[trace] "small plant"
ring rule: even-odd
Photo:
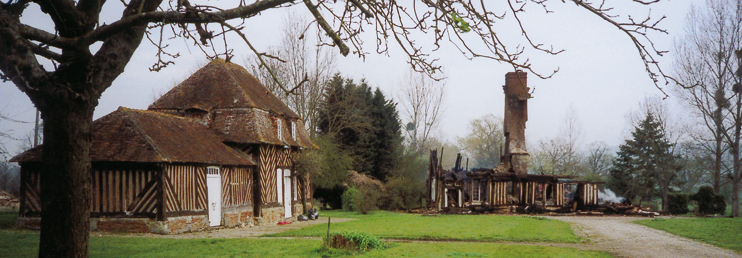
[[[386,243],[374,236],[366,233],[350,231],[346,231],[339,233],[333,233],[329,235],[329,238],[324,239],[325,247],[347,250],[351,250],[366,251],[377,249],[384,249],[388,247]]]

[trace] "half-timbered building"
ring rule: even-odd
[[[215,60],[206,65],[153,103],[147,111],[122,108],[95,121],[93,125],[91,211],[92,230],[106,230],[161,233],[166,234],[202,230],[210,226],[222,226],[231,227],[256,223],[273,223],[300,215],[305,205],[312,208],[308,172],[296,173],[293,160],[297,153],[306,148],[316,148],[309,138],[300,117],[261,84],[241,66],[221,60]],[[38,227],[43,206],[40,199],[40,183],[44,173],[54,171],[43,167],[40,145],[11,159],[21,165],[21,202],[19,227]]]
[[[317,148],[310,140],[300,117],[255,78],[239,65],[222,60],[214,60],[196,72],[150,105],[150,110],[196,119],[205,125],[220,138],[222,142],[251,156],[258,164],[252,176],[254,180],[253,193],[249,196],[250,204],[230,207],[241,216],[251,216],[258,217],[267,222],[273,222],[301,214],[302,202],[311,206],[308,175],[296,173],[293,162],[294,156],[304,148]]]
[[[209,226],[221,225],[225,220],[219,206],[213,204],[224,202],[225,206],[248,202],[245,197],[251,190],[251,173],[256,163],[248,156],[221,143],[220,139],[201,124],[190,119],[156,112],[129,109],[123,107],[93,122],[91,154],[92,167],[91,180],[91,225],[93,230],[113,231],[148,232],[167,234],[201,230]],[[21,200],[19,226],[33,228],[39,227],[39,218],[43,206],[40,199],[40,181],[45,173],[53,173],[53,169],[44,168],[41,158],[41,145],[10,160],[21,164]],[[222,183],[215,187],[214,181]],[[214,179],[214,175],[223,177]]]

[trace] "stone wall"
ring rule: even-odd
[[[177,234],[190,232],[201,231],[209,228],[209,223],[207,215],[196,215],[192,216],[169,217],[164,221],[150,221],[150,229],[152,233],[163,234]]]
[[[250,204],[250,206],[230,207],[223,210],[221,226],[225,227],[244,227],[250,225],[254,225],[254,219],[253,208]]]
[[[194,216],[184,216],[167,218],[165,221],[158,221],[147,218],[91,218],[90,223],[91,231],[115,232],[138,233],[175,234],[205,230],[209,227],[207,215],[196,215]],[[40,217],[20,217],[16,222],[16,227],[19,228],[40,230]]]

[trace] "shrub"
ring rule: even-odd
[[[383,194],[380,201],[381,208],[388,210],[395,210],[416,208],[421,206],[420,202],[421,198],[424,194],[425,189],[423,184],[415,181],[406,177],[392,177],[385,185],[386,190]]]
[[[713,193],[713,188],[709,186],[704,186],[699,188],[698,192],[690,197],[691,200],[697,201],[698,205],[696,212],[696,214],[701,215],[724,214],[726,208],[726,204],[723,195],[718,195]]]
[[[347,250],[367,251],[375,249],[384,249],[388,247],[386,243],[374,236],[370,234],[359,232],[347,231],[339,233],[334,233],[330,234],[329,239],[324,239],[325,246],[328,247]]]
[[[359,196],[359,191],[354,187],[350,187],[343,193],[341,198],[342,200],[342,209],[348,211],[355,211],[357,210],[356,203]]]
[[[358,186],[358,191],[357,195],[353,200],[358,211],[363,214],[367,214],[378,209],[378,205],[381,194],[379,189],[373,186],[364,184]]]
[[[672,193],[668,195],[668,209],[671,214],[685,214],[689,212],[688,205],[689,200],[690,196],[689,194],[679,193]]]

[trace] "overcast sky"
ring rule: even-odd
[[[529,145],[534,145],[540,140],[555,137],[567,114],[571,108],[581,123],[583,135],[582,144],[601,141],[613,146],[620,145],[631,130],[625,116],[632,110],[636,110],[640,101],[647,97],[664,96],[647,75],[636,49],[627,36],[599,18],[573,4],[549,0],[550,15],[535,6],[527,6],[528,12],[521,17],[533,41],[567,50],[555,57],[528,51],[527,55],[536,70],[546,74],[558,67],[559,71],[551,79],[541,80],[529,73],[528,84],[535,92],[529,102],[529,116],[526,132]],[[439,134],[450,142],[466,135],[469,121],[491,113],[501,117],[504,109],[502,87],[505,73],[512,71],[511,66],[487,60],[467,60],[452,45],[445,45],[432,56],[439,59],[446,76],[446,108]],[[120,106],[145,110],[156,93],[165,91],[186,78],[206,62],[204,54],[193,46],[179,39],[171,41],[171,51],[180,53],[181,57],[172,65],[160,72],[151,72],[147,69],[156,61],[154,49],[145,39],[124,72],[103,95],[95,114],[95,119],[116,110]],[[404,76],[409,69],[405,59],[395,47],[388,56],[369,54],[364,61],[356,56],[343,57],[338,54],[337,69],[342,75],[359,80],[364,77],[372,86],[379,87],[388,96],[397,96]],[[673,0],[651,5],[651,15],[656,18],[667,16],[658,26],[668,30],[669,34],[651,34],[657,48],[672,51],[660,58],[661,66],[666,73],[672,74],[673,41],[683,35],[684,22],[691,0]],[[247,20],[247,35],[259,50],[279,43],[282,19],[290,10],[306,14],[305,6],[299,5],[294,7],[267,11],[259,16]],[[0,112],[16,120],[33,122],[35,109],[27,97],[10,82],[0,83]],[[650,9],[630,1],[608,1],[607,5],[617,4],[616,14],[630,13],[639,20],[646,17]],[[21,138],[32,131],[33,125],[0,120],[0,130],[9,131],[15,138]],[[235,49],[235,62],[241,64],[249,52],[242,42],[235,37],[228,40]],[[33,25],[48,26],[52,23],[42,14],[38,12],[24,15],[23,20]],[[120,2],[110,0],[106,6],[109,17],[120,17]],[[512,29],[512,24],[503,23],[507,28],[497,28],[505,32],[499,37],[520,39],[519,33]],[[672,85],[663,85],[664,89],[672,96],[667,101],[670,106],[677,107],[671,92]],[[0,139],[6,143],[12,153],[16,152],[19,142]],[[365,51],[374,53],[373,45],[367,45]],[[672,111],[680,116],[683,111],[675,107]]]

